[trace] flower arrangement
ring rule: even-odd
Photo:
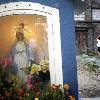
[[[60,84],[56,85],[58,84],[54,84],[50,85],[50,83],[45,90],[43,90],[39,89],[38,91],[34,91],[34,89],[30,88],[32,89],[27,89],[27,86],[25,84],[21,84],[19,80],[19,84],[18,82],[14,83],[8,88],[2,88],[2,91],[4,92],[0,93],[1,97],[0,95],[0,100],[35,100],[35,98],[37,98],[36,100],[51,100],[49,99],[54,100],[75,100],[75,97],[69,94],[69,88],[68,90],[69,85],[67,84],[68,87],[66,88],[62,87]],[[64,89],[64,93],[63,91],[62,89]]]
[[[8,80],[8,76],[10,71],[10,66],[11,68],[12,61],[10,57],[0,57],[0,86],[5,85],[5,86],[11,83],[11,82],[12,81]]]
[[[40,71],[45,72],[49,70],[49,61],[46,59],[42,59],[44,60],[40,60],[42,61],[38,64],[35,63],[31,64],[31,67],[30,65],[30,61],[29,64],[26,68],[25,73],[28,74],[38,73]]]
[[[46,87],[50,80],[49,64],[49,61],[45,59],[43,60],[38,64],[35,64],[33,63],[30,69],[30,70],[27,81],[29,89],[30,88],[35,90],[33,91],[37,91],[40,89],[38,88],[43,89]]]
[[[22,83],[22,80],[20,80],[15,76],[10,73],[9,76],[9,80],[13,81],[6,87],[5,86],[0,84],[0,91],[1,89],[0,96],[0,100],[51,100],[49,99],[54,100],[75,100],[75,97],[71,95],[70,94],[69,92],[70,88],[69,84],[64,84],[64,86],[63,86],[59,84],[52,84],[51,86],[50,81],[49,65],[49,61],[45,59],[43,60],[38,64],[34,64],[33,62],[32,66],[27,68],[28,71],[27,76],[27,83]]]

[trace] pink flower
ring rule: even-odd
[[[32,84],[32,75],[28,75],[27,78],[27,82],[28,84]]]
[[[28,75],[27,78],[27,84],[29,89],[32,89],[33,88],[32,81],[32,75]]]
[[[28,88],[31,89],[33,89],[33,85],[32,84],[28,84]]]
[[[12,63],[12,59],[9,57],[0,57],[0,63],[1,65],[5,65],[6,66],[11,64]]]

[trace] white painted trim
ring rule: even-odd
[[[24,2],[12,2],[14,3],[9,3],[0,5],[0,16],[4,16],[16,14],[36,14],[45,16],[47,18],[48,30],[48,40],[49,56],[49,63],[50,69],[51,81],[52,85],[54,83],[58,84],[62,84],[63,86],[63,78],[62,65],[62,61],[61,46],[60,31],[59,13],[59,10],[55,8],[53,8],[39,4],[40,3]]]

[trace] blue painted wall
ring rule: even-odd
[[[71,88],[70,92],[76,96],[76,100],[78,100],[78,90],[77,85],[78,87],[77,82],[77,72],[76,68],[77,70],[76,63],[76,53],[75,40],[75,36],[74,21],[74,13],[73,0],[0,0],[1,3],[6,3],[12,1],[29,1],[43,4],[44,5],[45,5],[53,7],[58,8],[60,12],[60,18],[61,34],[61,41],[62,51],[62,55],[63,71],[63,75],[64,79],[63,81],[64,83],[68,82],[69,83]]]

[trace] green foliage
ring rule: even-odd
[[[64,95],[61,88],[60,87],[53,89],[55,88],[52,88],[49,84],[45,90],[42,90],[42,94],[40,98],[40,100],[44,100],[46,98],[48,100],[49,100],[49,98],[52,100],[64,100]]]
[[[99,67],[99,65],[97,65],[96,61],[92,61],[87,64],[89,68],[90,71],[96,72]]]
[[[84,67],[91,72],[93,72],[97,73],[97,71],[100,66],[97,62],[98,62],[97,59],[98,61],[98,57],[96,52],[89,49],[88,48],[86,54],[81,55],[80,58],[80,59],[82,63],[83,68]],[[86,67],[84,66],[88,66],[88,68]]]
[[[99,54],[95,51],[89,48],[86,48],[85,50],[85,54],[87,54],[89,56],[95,56]]]

